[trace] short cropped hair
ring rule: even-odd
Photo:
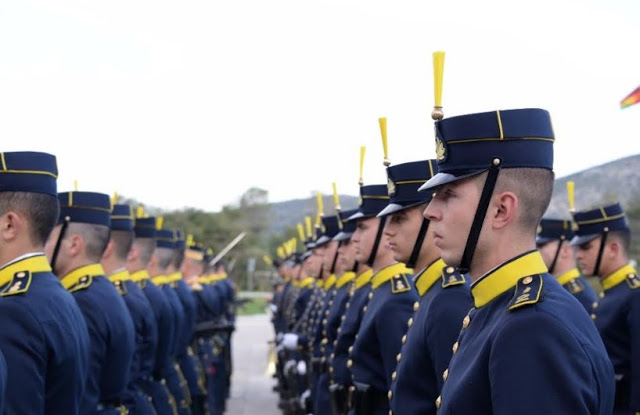
[[[146,267],[150,261],[156,247],[156,243],[155,239],[151,238],[134,238],[133,245],[138,249],[141,263]]]
[[[0,192],[0,215],[3,215],[10,211],[14,211],[25,216],[29,224],[30,231],[29,236],[32,244],[41,246],[45,244],[58,219],[59,213],[59,203],[57,198],[51,195],[45,194],[25,192]]]
[[[108,243],[109,242],[110,230],[107,226],[92,224],[73,222],[69,224],[64,237],[69,237],[70,235],[77,234],[81,236],[85,242],[86,248],[86,255],[89,260],[96,263],[100,261]]]
[[[553,191],[554,179],[554,173],[550,170],[538,168],[505,168],[500,171],[494,192],[496,194],[508,191],[513,192],[517,197],[520,203],[518,223],[524,231],[535,231],[543,215],[546,211],[549,205]]]
[[[158,260],[158,264],[161,269],[167,268],[171,263],[173,259],[173,250],[169,248],[156,247],[154,253]]]
[[[134,231],[120,230],[111,230],[111,238],[114,242],[115,247],[114,250],[116,257],[119,261],[126,261],[129,252],[133,244],[135,235]]]
[[[183,249],[175,249],[174,251],[173,264],[175,268],[179,270],[181,267],[185,257],[185,250]]]
[[[609,240],[615,240],[619,242],[622,246],[624,254],[628,257],[631,244],[631,231],[628,229],[622,229],[624,230],[611,231],[608,236]]]

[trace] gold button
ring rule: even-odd
[[[446,273],[451,274],[454,272],[454,268],[450,266],[446,268]]]
[[[396,361],[399,362],[400,362],[401,358],[401,353],[398,353],[396,357]]]
[[[596,318],[596,314],[591,314],[592,321],[593,320],[597,319]]]
[[[368,298],[371,299],[373,296],[373,292],[371,292],[368,294]]]
[[[533,278],[529,276],[525,278],[524,277],[523,284],[527,285],[530,284],[533,280]]]
[[[442,400],[441,397],[442,396],[438,396],[438,397],[435,402],[437,410],[438,409],[439,409],[441,405]]]
[[[413,306],[413,308],[414,312],[419,310],[420,305],[418,301],[416,301]]]
[[[600,304],[596,301],[592,303],[592,307],[593,309],[597,309],[599,305]]]
[[[392,381],[395,381],[397,377],[397,373],[395,370],[392,374],[391,379],[392,377]]]
[[[467,315],[463,320],[463,328],[465,329],[469,326],[470,322],[470,317]]]
[[[446,381],[448,379],[449,371],[447,368],[443,373],[443,380]]]
[[[393,395],[392,391],[390,389],[388,392],[388,396],[387,394],[389,400],[391,400]]]
[[[341,321],[343,321],[347,318],[346,317],[344,314],[341,318]]]
[[[324,324],[322,325],[326,325],[327,323],[327,319],[323,319],[322,323]]]
[[[348,353],[352,353],[353,349],[353,346],[350,346],[348,349]]]
[[[455,342],[452,348],[452,350],[453,354],[457,353],[459,346],[459,342]]]
[[[393,415],[393,414],[392,410],[389,410],[389,415]]]
[[[366,312],[367,308],[366,304],[363,308],[363,312]]]
[[[412,317],[410,318],[409,319],[407,323],[407,326],[410,327],[412,326],[413,322],[414,321]]]
[[[326,345],[328,343],[328,339],[327,338],[323,338],[321,342],[322,345]]]
[[[350,368],[352,367],[353,363],[353,362],[350,358],[347,362],[347,367]]]
[[[600,292],[602,293],[599,293],[599,298],[604,298],[605,296],[604,292]]]
[[[332,374],[333,374],[334,370],[332,366],[330,366],[329,369],[329,373]]]

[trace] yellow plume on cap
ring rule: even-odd
[[[567,192],[569,208],[570,212],[575,212],[575,185],[574,181],[568,181],[567,184]]]
[[[340,211],[341,209],[338,191],[337,192],[337,187],[336,182],[332,182],[333,195],[334,203],[336,211]]]
[[[442,93],[443,79],[444,67],[445,53],[442,51],[433,52],[434,83],[434,102],[435,100],[434,109],[432,112],[432,118],[435,120],[439,120],[443,118],[442,105]]]
[[[163,222],[164,218],[162,216],[158,216],[157,218],[156,216],[156,228],[157,230],[161,230],[163,226]]]
[[[141,205],[140,204],[137,208],[136,213],[136,218],[143,218],[145,213],[144,211],[144,207]]]
[[[277,254],[279,258],[284,259],[286,257],[285,252],[283,246],[279,246],[277,249]]]
[[[292,249],[291,251],[292,253],[297,252],[297,243],[298,241],[295,237],[291,239]]]
[[[305,219],[306,230],[307,238],[311,238],[313,234],[312,223],[312,218],[308,216],[306,216]]]
[[[111,199],[111,202],[112,206],[116,204],[117,204],[118,200],[118,196],[119,198],[117,191],[114,191],[114,193]]]
[[[304,229],[302,224],[298,222],[297,226],[298,236],[301,242],[304,243],[305,239]]]
[[[272,265],[273,263],[272,259],[267,255],[263,255],[263,261],[268,265]]]
[[[78,180],[74,180],[74,191],[78,191]]]
[[[365,156],[366,150],[366,146],[361,146],[360,149],[360,168],[359,173],[360,171],[359,178],[359,184],[361,187],[364,183],[363,176],[363,169]]]
[[[383,163],[386,167],[390,165],[388,150],[387,129],[387,119],[384,117],[382,117],[378,119],[379,123],[382,140],[384,158]]]
[[[185,245],[188,247],[192,246],[194,243],[194,238],[192,234],[189,234],[186,236]]]
[[[324,216],[323,201],[323,196],[321,192],[317,192],[316,196],[317,202],[317,213],[320,217]]]

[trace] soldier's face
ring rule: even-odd
[[[422,211],[422,207],[413,207],[402,211],[394,213],[389,217],[385,225],[385,234],[388,238],[388,244],[396,261],[406,263],[409,259],[413,250],[423,220]]]
[[[576,249],[576,259],[583,275],[590,276],[594,275],[595,269],[595,265],[597,258],[601,242],[600,238],[596,238],[579,246]]]
[[[431,221],[429,226],[433,233],[434,243],[440,250],[442,259],[450,266],[459,266],[471,227],[480,196],[480,188],[472,178],[453,183],[447,184],[437,190],[424,212],[424,217]]]
[[[323,267],[326,272],[330,272],[331,267],[338,247],[338,242],[331,241],[324,245],[326,246],[323,256]]]
[[[359,219],[357,223],[356,230],[353,235],[351,240],[356,247],[356,260],[361,263],[365,263],[371,255],[371,253],[377,232],[380,219],[376,217],[372,217],[370,218]],[[385,241],[381,241],[381,243],[388,243]]]
[[[343,269],[343,270],[347,271],[353,268],[355,264],[356,250],[356,246],[350,239],[342,242],[338,250],[339,254],[339,260]]]

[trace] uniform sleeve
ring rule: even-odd
[[[635,413],[640,412],[640,290],[633,292],[629,299],[629,312],[627,318],[627,322],[630,333],[631,367],[630,374],[630,409]]]
[[[174,321],[170,305],[166,299],[162,298],[160,302],[158,324],[158,343],[154,368],[155,375],[160,376],[169,363],[171,340],[174,336]]]
[[[130,369],[135,348],[134,331],[132,319],[126,309],[120,308],[120,318],[112,322],[107,345],[106,366],[110,373],[109,380],[109,390],[104,384],[101,394],[104,399],[121,398],[124,391],[130,380]]]
[[[402,337],[406,334],[408,327],[407,321],[414,315],[413,304],[417,299],[417,294],[413,291],[400,294],[392,294],[393,298],[385,304],[384,312],[381,312],[376,322],[376,328],[380,352],[386,378],[387,389],[391,384],[391,374],[395,370],[397,363],[397,355],[400,351],[402,347]]]
[[[600,413],[597,380],[594,380],[594,369],[587,353],[594,353],[594,350],[586,350],[557,318],[531,308],[513,311],[508,324],[495,336],[489,358],[489,376],[493,415],[537,415],[541,414],[550,415],[579,414]]]
[[[0,350],[4,356],[7,366],[8,383],[6,387],[5,402],[5,413],[13,415],[27,415],[41,413],[45,407],[45,399],[47,363],[48,356],[45,346],[46,341],[41,327],[29,310],[24,308],[12,299],[4,299],[0,300],[0,325],[2,329],[0,335]],[[23,392],[30,391],[28,396]]]
[[[471,308],[471,299],[468,290],[453,288],[449,288],[447,292],[435,299],[431,306],[427,324],[426,335],[426,340],[428,347],[428,351],[435,371],[434,375],[437,383],[438,390],[442,390],[443,380],[443,372],[448,368],[452,355],[452,347],[459,335],[462,325],[463,320]]]

